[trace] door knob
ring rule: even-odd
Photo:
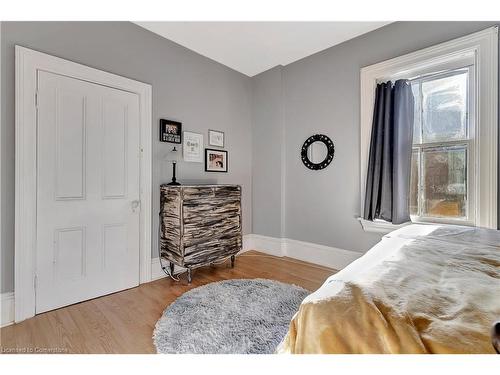
[[[133,200],[131,203],[131,207],[133,212],[136,212],[137,208],[138,209],[140,205],[140,200]]]

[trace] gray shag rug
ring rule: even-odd
[[[156,325],[153,338],[158,353],[229,354],[272,354],[286,334],[291,320],[303,299],[310,293],[306,290],[297,286],[266,279],[236,279],[211,283],[191,290],[183,294],[166,309]]]

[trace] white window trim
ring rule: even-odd
[[[152,86],[148,84],[106,72],[16,45],[15,50],[16,56],[15,83],[16,87],[15,130],[16,153],[15,162],[15,312],[15,322],[35,316],[35,296],[36,224],[36,181],[37,177],[36,132],[36,114],[35,101],[37,77],[37,71],[42,70],[72,77],[82,80],[135,93],[139,96],[140,114],[140,141],[141,153],[140,176],[140,198],[141,202],[140,221],[140,264],[139,271],[140,283],[151,282],[151,250],[152,172]]]
[[[498,116],[498,27],[496,26],[473,34],[366,67],[361,69],[361,107],[360,120],[361,124],[360,193],[360,213],[364,213],[365,188],[370,142],[375,90],[378,82],[405,76],[412,76],[412,72],[439,67],[457,59],[471,56],[475,59],[476,73],[476,111],[475,115],[476,133],[475,143],[476,155],[476,195],[475,199],[476,219],[476,225],[481,227],[497,229],[497,190]],[[385,222],[359,220],[366,231],[373,231],[381,233],[387,233],[399,227]]]

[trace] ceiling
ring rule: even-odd
[[[135,22],[136,24],[233,69],[249,76],[253,76],[276,66],[289,64],[310,55],[383,26],[390,22]]]

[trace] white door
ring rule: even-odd
[[[139,205],[140,159],[139,97],[135,94],[44,71],[39,71],[37,81],[38,86],[37,139],[37,246],[36,313],[42,312],[139,285]]]

